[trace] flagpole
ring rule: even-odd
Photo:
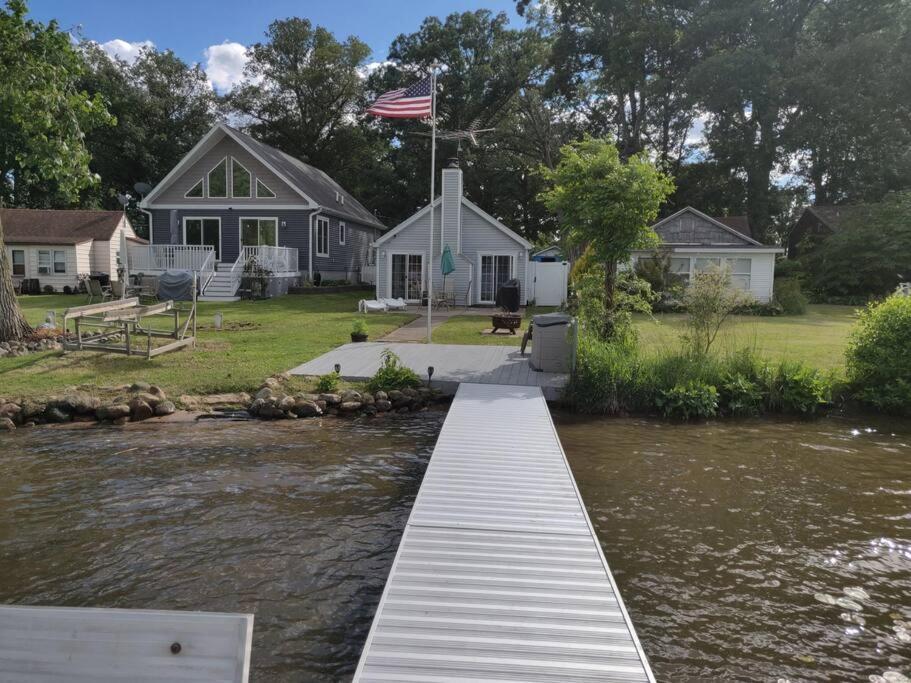
[[[435,145],[436,123],[436,72],[437,64],[433,63],[431,67],[431,81],[432,103],[431,109],[432,131],[430,194],[430,217],[429,246],[427,266],[428,281],[427,296],[427,343],[431,343],[432,333],[433,252],[434,215],[435,211],[433,205],[435,198]]]

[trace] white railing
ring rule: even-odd
[[[209,283],[214,277],[216,271],[215,254],[214,250],[211,250],[208,254],[200,268],[198,274],[200,284],[199,291],[204,292]]]
[[[294,248],[267,246],[243,246],[238,260],[242,262],[244,269],[254,261],[258,266],[267,270],[273,274],[286,273],[298,273],[298,250]]]
[[[202,272],[203,266],[210,262],[210,267],[214,270],[215,259],[214,248],[210,246],[186,245],[128,245],[128,265],[130,273],[173,270],[182,270]]]

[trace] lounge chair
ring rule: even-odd
[[[371,300],[361,299],[358,304],[358,311],[362,313],[375,312],[383,311],[384,312],[388,310],[386,305],[382,301],[376,300]]]
[[[378,300],[386,305],[388,310],[407,310],[407,304],[403,298],[382,298]]]

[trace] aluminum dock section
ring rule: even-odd
[[[442,429],[408,521],[355,674],[354,681],[471,682],[655,681],[600,547],[563,452],[540,387],[462,383],[459,388]]]

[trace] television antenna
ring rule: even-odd
[[[496,128],[478,128],[478,119],[468,128],[460,130],[436,130],[436,137],[441,140],[453,141],[457,141],[458,145],[458,151],[461,151],[462,142],[465,141],[474,146],[479,146],[478,137],[481,134],[494,131]],[[416,131],[411,134],[426,137],[430,137],[431,133],[420,131]]]

